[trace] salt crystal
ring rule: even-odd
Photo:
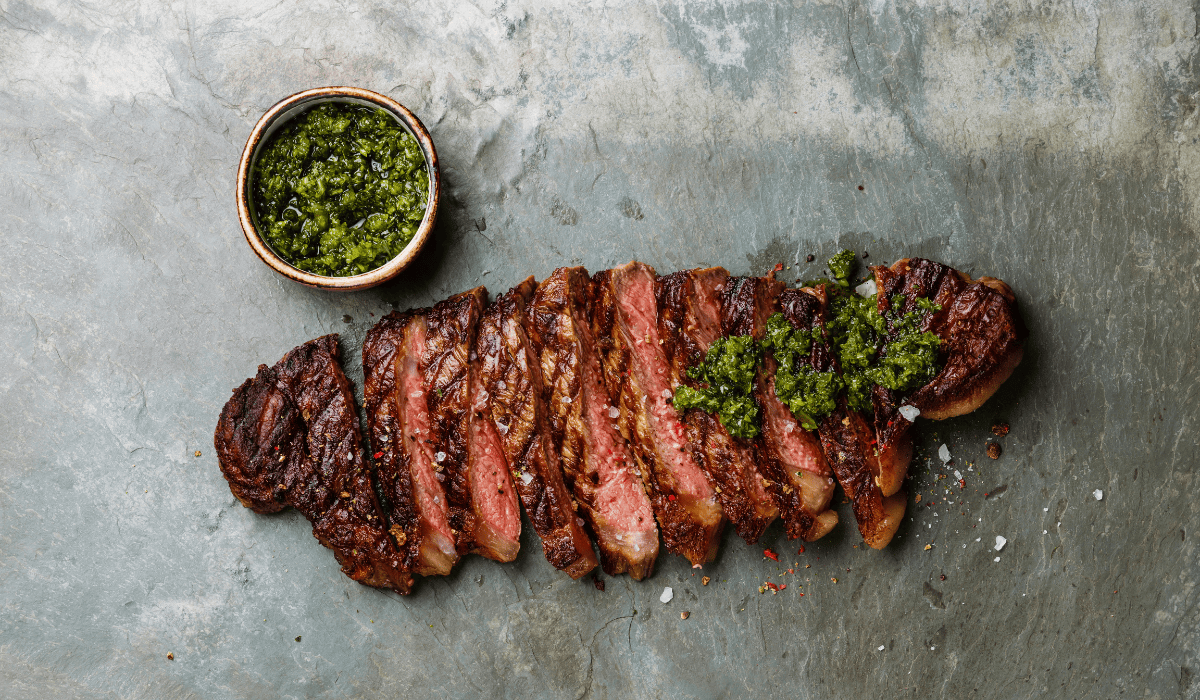
[[[994,548],[996,551],[1000,551],[1003,549],[1007,542],[1006,538],[1002,536],[997,535],[996,538]]]
[[[1103,499],[1103,491],[1099,489],[1096,489],[1093,493],[1093,495],[1097,501],[1099,501]]]
[[[961,472],[955,469],[954,474],[956,480],[960,480],[963,478]]]
[[[899,408],[899,412],[904,418],[910,422],[915,422],[916,417],[920,415],[919,409],[914,406],[908,405],[904,405]]]
[[[564,396],[563,398],[563,402],[567,404],[569,404],[572,402],[572,398],[569,396]]]
[[[671,398],[673,394],[672,393],[669,389],[665,389],[661,392],[662,398],[667,399]]]
[[[1043,530],[1043,535],[1048,534],[1048,531],[1047,530]]]
[[[994,562],[998,562],[1000,561],[1000,557],[998,556],[994,558]]]
[[[443,462],[446,458],[447,454],[442,451],[438,451],[435,455],[435,461],[439,463]]]
[[[885,649],[885,645],[881,645],[878,647],[878,651],[882,651]]]
[[[859,295],[868,298],[877,294],[877,286],[873,278],[872,278],[855,287],[855,292]]]
[[[671,587],[665,587],[660,597],[660,602],[664,603],[668,603],[672,600],[673,596],[673,591]]]
[[[523,484],[528,485],[533,479],[532,475],[527,472],[523,472],[519,477]]]
[[[506,435],[509,430],[509,425],[501,423],[497,423],[496,425],[498,432],[502,435]]]
[[[949,450],[946,444],[942,443],[938,450],[938,455],[943,463],[948,463],[952,458]]]
[[[608,410],[608,416],[611,418],[617,418],[620,413],[619,409],[614,406],[610,406]]]
[[[977,538],[976,541],[976,542],[980,542],[981,540],[981,538]]]

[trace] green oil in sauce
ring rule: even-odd
[[[272,249],[294,267],[318,275],[338,277],[358,275],[374,270],[400,254],[413,238],[428,206],[429,178],[426,162],[417,141],[386,111],[356,104],[324,103],[293,118],[276,132],[260,153],[252,173],[251,192],[258,229]]]

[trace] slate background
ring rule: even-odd
[[[13,698],[699,697],[1200,698],[1196,477],[1198,251],[1197,10],[1186,3],[751,3],[303,2],[0,2],[0,697]],[[800,555],[775,526],[763,540],[782,554],[779,566],[728,533],[706,588],[681,559],[664,554],[651,580],[608,579],[606,593],[553,571],[529,536],[516,563],[503,566],[472,556],[445,580],[427,580],[406,600],[349,582],[296,513],[257,517],[232,499],[210,447],[215,419],[231,388],[302,341],[335,330],[353,359],[368,326],[391,309],[427,304],[482,282],[495,292],[566,263],[598,269],[638,258],[664,271],[716,263],[744,275],[784,262],[787,276],[808,277],[841,245],[869,252],[871,263],[919,254],[1011,283],[1032,333],[1024,363],[996,396],[972,416],[924,426],[910,489],[924,496],[886,552],[865,551],[844,505],[841,527]],[[343,83],[379,90],[412,107],[432,131],[445,167],[448,199],[431,248],[408,274],[375,291],[344,295],[311,291],[277,277],[248,251],[234,217],[234,166],[252,124],[271,103],[302,88]],[[983,456],[994,419],[1012,423],[999,462]],[[944,470],[934,453],[944,441],[957,462]],[[777,595],[756,592],[766,578],[789,586]],[[944,492],[960,468],[967,488]]]

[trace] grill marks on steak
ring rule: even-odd
[[[838,513],[828,507],[836,485],[818,436],[804,428],[775,392],[776,360],[767,352],[763,368],[756,379],[756,394],[762,413],[762,433],[758,441],[760,463],[771,485],[771,491],[779,505],[786,532],[790,539],[816,540],[828,533],[838,522]],[[798,327],[809,327],[820,318],[823,299],[808,292],[813,290],[779,290],[768,287],[759,303],[767,317],[786,308],[785,315]]]
[[[447,575],[459,558],[449,520],[450,514],[445,491],[437,477],[432,417],[422,364],[429,332],[426,309],[387,315],[367,333],[363,346],[364,394],[369,427],[382,495],[386,499],[390,529],[398,544],[408,550],[413,562],[413,572],[423,575]]]
[[[721,504],[724,515],[743,539],[753,545],[780,512],[757,465],[753,442],[734,438],[714,415],[699,409],[691,409],[683,419],[694,460],[707,477]],[[723,267],[676,272],[658,279],[656,289],[662,344],[671,366],[673,386],[698,384],[686,374],[687,369],[703,361],[709,346],[722,335],[722,294],[739,280],[731,280]]]
[[[483,389],[487,392],[490,412],[518,493],[532,524],[542,540],[545,556],[552,565],[577,579],[593,569],[598,563],[589,540],[583,529],[564,481],[558,455],[550,439],[542,378],[537,355],[531,346],[525,328],[525,310],[536,285],[531,277],[496,300],[485,312],[481,321],[476,346]]]
[[[408,559],[389,534],[361,450],[362,441],[350,386],[341,366],[336,334],[311,340],[288,353],[274,367],[260,366],[257,375],[236,389],[219,417],[214,439],[220,467],[237,499],[256,512],[271,513],[292,505],[311,521],[315,538],[334,551],[345,575],[367,585],[390,588],[407,595],[413,582]]]
[[[660,338],[653,268],[634,261],[621,267],[597,273],[592,279],[595,285],[591,313],[593,334],[610,400],[619,412],[619,424],[647,490],[667,550],[685,557],[696,567],[715,558],[724,517],[714,491],[689,451],[683,421],[670,402],[673,394],[672,373]]]
[[[544,381],[549,431],[554,449],[560,453],[563,475],[579,506],[579,511],[598,546],[603,570],[611,576],[627,572],[637,581],[651,573],[659,548],[658,531],[649,501],[624,440],[619,434],[602,378],[588,318],[592,283],[584,267],[559,268],[539,285],[527,310],[527,331],[538,356]]]
[[[901,260],[888,267],[873,267],[879,294],[880,312],[886,311],[895,295],[905,295],[904,311],[912,310],[918,297],[930,298],[943,308],[925,321],[924,328],[941,338],[939,355],[944,364],[938,376],[912,393],[904,400],[920,409],[923,417],[939,420],[971,412],[983,404],[1013,372],[1023,356],[1023,345],[1028,333],[1017,308],[1015,296],[1007,285],[998,279],[983,277],[976,281],[952,268],[926,259],[910,258]]]
[[[819,438],[826,458],[836,478],[851,501],[860,532],[868,545],[876,549],[882,548],[891,540],[900,524],[906,505],[906,494],[899,492],[885,496],[878,483],[880,465],[875,449],[875,438],[871,426],[861,414],[848,408],[843,397],[839,397],[837,409],[824,419],[818,427]],[[780,308],[785,318],[796,328],[818,327],[824,332],[828,312],[824,287],[816,289],[786,290],[780,294]],[[809,362],[815,371],[837,370],[837,362],[826,342],[814,338]]]
[[[487,292],[482,286],[439,302],[427,314],[427,341],[421,365],[431,421],[430,443],[434,449],[434,470],[445,491],[448,508],[448,520],[459,556],[473,551],[500,561],[511,561],[519,548],[520,517],[516,507],[516,498],[494,428],[484,417],[482,409],[471,412],[479,387],[472,387],[472,380],[478,381],[478,371],[472,376],[471,357],[479,321],[486,303]]]

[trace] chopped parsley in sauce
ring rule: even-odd
[[[259,155],[252,174],[251,191],[259,231],[268,244],[293,267],[320,275],[341,277],[362,274],[378,268],[402,252],[414,236],[425,213],[429,191],[429,178],[424,157],[414,137],[386,111],[356,104],[324,103],[290,120],[272,138]]]
[[[758,436],[760,429],[759,407],[753,395],[754,381],[761,356],[761,349],[751,336],[728,336],[717,339],[709,348],[703,361],[688,369],[688,376],[705,386],[698,388],[680,385],[676,390],[673,402],[676,409],[683,412],[691,408],[697,408],[717,415],[719,420],[732,436],[750,440]]]

